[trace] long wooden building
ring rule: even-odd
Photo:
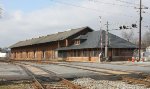
[[[14,60],[51,60],[60,59],[68,61],[89,61],[96,62],[100,61],[99,57],[99,53],[103,51],[104,51],[105,43],[105,31],[95,31],[89,27],[81,27],[83,28],[72,29],[68,31],[60,32],[53,34],[41,37],[18,42],[10,47],[11,49],[11,59]],[[126,60],[132,56],[133,52],[133,50],[137,48],[137,46],[117,36],[110,33],[108,34],[109,40],[108,49],[108,53],[109,59],[110,57],[112,61],[119,60]]]

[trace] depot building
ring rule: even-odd
[[[54,34],[49,34],[51,35],[44,36],[37,38],[33,38],[28,40],[22,41],[20,41],[11,46],[10,45],[11,51],[11,59],[14,60],[56,60],[58,59],[68,61],[82,61],[99,62],[101,59],[99,57],[100,52],[104,52],[105,44],[105,40],[106,32],[103,30],[99,31],[95,31],[89,27],[80,27],[82,28],[78,28],[69,30],[63,32],[59,32]],[[109,36],[108,43],[108,56],[111,60],[112,61],[124,61],[132,57],[133,53],[134,50],[137,49],[137,46],[130,42],[113,34],[109,33],[108,34],[108,38]]]

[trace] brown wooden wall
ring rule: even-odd
[[[58,48],[58,43],[56,42],[52,43],[42,44],[39,45],[29,46],[24,47],[16,48],[11,49],[11,59],[20,60],[43,60],[50,59],[54,59],[58,56],[56,56],[56,52],[55,49]]]
[[[60,47],[65,47],[71,45],[75,44],[74,43],[74,40],[73,39],[81,35],[83,35],[90,31],[89,29],[85,29],[73,35],[68,38],[63,40],[59,40],[54,42],[41,44],[28,46],[21,47],[15,48],[11,48],[11,59],[18,60],[43,60],[56,59],[58,55],[57,51],[54,50]]]
[[[63,51],[59,51],[59,57],[62,58],[63,58],[68,61],[85,61],[98,62],[100,60],[99,55],[100,51],[101,52],[99,48],[96,48],[92,49],[87,49],[73,50]],[[109,49],[108,52],[108,57],[111,58],[112,61],[125,61],[132,57],[133,55],[133,53],[134,49],[128,49],[130,48],[123,49],[116,48],[112,49]],[[104,48],[103,51],[104,53]]]

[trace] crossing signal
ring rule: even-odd
[[[122,29],[122,26],[120,26],[119,29]]]
[[[124,25],[123,24],[123,29],[127,29],[128,28]]]
[[[137,28],[137,25],[136,24],[132,24],[133,29],[134,28]]]
[[[127,26],[123,25],[124,26],[120,26],[119,29],[128,29]]]

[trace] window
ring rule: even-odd
[[[73,44],[78,45],[80,44],[80,40],[75,40],[75,43]]]
[[[88,56],[88,51],[84,49],[83,52],[83,56],[86,57]]]
[[[22,50],[20,53],[20,58],[22,58]]]
[[[45,50],[43,50],[42,53],[42,58],[45,58]]]
[[[14,58],[16,58],[16,51],[14,54]]]
[[[35,58],[37,57],[36,50],[33,51],[34,55],[34,59]]]
[[[94,55],[94,57],[98,57],[100,52],[98,49],[94,49],[93,57]]]
[[[114,55],[115,56],[119,56],[120,54],[120,49],[114,49],[114,53],[113,51]]]
[[[28,58],[28,51],[26,51],[26,58]]]
[[[74,57],[76,57],[77,56],[76,51],[75,49],[74,51]]]

